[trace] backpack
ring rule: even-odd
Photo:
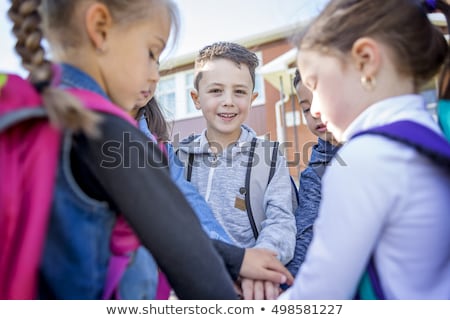
[[[444,99],[440,99],[437,104],[437,115],[439,124],[442,130],[448,141],[450,141],[450,100]]]
[[[0,74],[0,175],[5,183],[0,183],[0,299],[34,299],[37,291],[38,271],[45,240],[59,158],[59,152],[62,133],[49,124],[46,111],[41,107],[42,103],[41,97],[31,83],[16,75],[8,74]],[[130,260],[131,255],[140,245],[139,241],[123,218],[119,215],[113,228],[110,240],[111,256],[108,267],[105,286],[102,299],[119,298],[117,289],[121,278]],[[126,113],[99,95],[85,90],[77,89],[66,89],[73,95],[80,99],[86,107],[92,110],[116,115],[136,125],[135,121]]]
[[[263,206],[263,200],[265,191],[273,176],[275,171],[279,149],[279,142],[264,140],[253,138],[250,144],[249,155],[245,180],[245,187],[240,190],[241,194],[245,195],[245,205],[247,213],[255,239],[257,238],[262,227],[261,224],[266,218],[265,212]],[[299,203],[298,190],[296,185],[292,177],[290,177],[291,185],[292,200],[293,212],[295,213]],[[189,153],[188,157],[188,161],[186,169],[186,179],[191,182],[194,154]],[[272,150],[270,157],[270,163],[266,162],[266,152]],[[177,149],[177,155],[179,154]]]
[[[450,144],[445,138],[432,130],[415,122],[406,120],[396,122],[357,133],[352,139],[359,136],[370,134],[381,135],[390,139],[403,143],[412,147],[433,161],[435,164],[447,169],[447,173],[450,173]],[[368,265],[360,280],[355,298],[359,300],[384,300],[385,296],[380,282],[373,255],[371,255]]]

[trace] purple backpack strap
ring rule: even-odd
[[[429,158],[435,163],[449,170],[450,166],[450,144],[445,137],[426,127],[416,122],[404,120],[366,130],[355,134],[352,138],[368,134],[381,135],[393,140],[403,143],[412,147]],[[360,299],[364,297],[364,291],[369,293],[372,298],[383,300],[385,298],[375,265],[373,255],[362,278],[356,298]],[[363,283],[366,279],[366,284]]]
[[[374,134],[381,135],[386,137],[403,143],[413,147],[421,153],[427,156],[437,164],[445,167],[448,169],[450,166],[450,144],[445,137],[426,127],[416,122],[404,120],[396,122],[386,125],[377,127],[360,132],[354,135],[352,139],[359,136],[367,134]]]
[[[385,300],[385,296],[380,282],[377,270],[375,266],[374,257],[372,256],[369,262],[367,269],[368,275],[371,281],[374,292],[378,300]]]

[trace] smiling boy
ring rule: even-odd
[[[274,170],[274,175],[266,189],[263,199],[266,219],[262,223],[262,228],[256,240],[245,208],[245,177],[249,160],[248,148],[252,139],[256,138],[255,132],[243,123],[247,119],[252,103],[258,95],[254,90],[255,84],[255,70],[258,65],[258,58],[254,53],[235,43],[219,42],[203,48],[196,59],[195,68],[194,88],[191,92],[191,96],[197,109],[201,110],[206,121],[206,129],[198,136],[191,136],[179,145],[180,158],[186,159],[189,154],[193,155],[191,170],[191,181],[211,206],[216,217],[236,244],[242,247],[257,247],[269,249],[275,252],[282,263],[286,264],[292,259],[295,245],[296,229],[292,206],[290,177],[285,158],[279,153]],[[268,161],[271,159],[257,159],[261,161]]]

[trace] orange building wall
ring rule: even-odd
[[[294,132],[294,127],[289,127],[285,128],[286,147],[285,152],[290,170],[290,174],[297,179],[299,174],[306,166],[311,152],[311,147],[317,142],[317,137],[313,135],[302,121],[302,117],[300,117],[300,123],[296,122],[296,129]],[[276,127],[275,104],[281,99],[279,90],[271,85],[269,82],[265,81],[265,105],[267,126],[267,132],[273,140],[277,139]],[[292,49],[292,45],[286,40],[281,40],[263,45],[256,49],[262,51],[264,65],[288,51]],[[285,112],[293,112],[292,102],[294,102],[294,110],[300,112],[301,116],[301,110],[296,98],[290,99],[285,105]],[[284,86],[290,88],[292,84],[288,83]],[[297,143],[295,143],[295,131],[297,134]],[[254,47],[252,50],[256,50]]]

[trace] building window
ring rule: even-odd
[[[265,93],[264,80],[263,76],[259,73],[259,69],[261,68],[263,64],[262,59],[262,54],[261,52],[257,52],[256,54],[259,60],[259,65],[257,69],[255,71],[255,87],[254,92],[258,92],[258,96],[255,100],[252,105],[263,105],[265,102]]]
[[[201,113],[196,109],[190,93],[193,88],[194,77],[194,73],[193,70],[188,72],[185,75],[185,88],[186,96],[187,110],[187,114],[191,114],[200,115]]]
[[[156,92],[156,98],[167,120],[168,119],[175,119],[176,115],[176,94],[175,77],[171,76],[170,77],[162,78],[159,82]]]

